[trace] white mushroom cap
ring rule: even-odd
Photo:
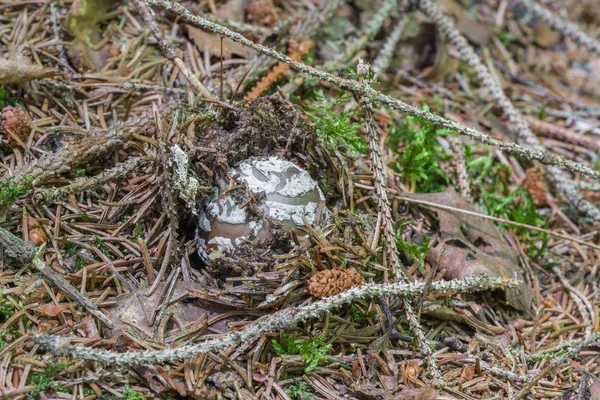
[[[317,183],[308,172],[291,162],[275,157],[253,157],[243,161],[230,172],[239,182],[245,182],[254,194],[264,193],[264,198],[257,205],[264,215],[281,222],[285,230],[293,230],[304,225],[304,218],[310,224],[314,223],[319,205],[324,203],[325,198]],[[199,237],[202,244],[213,245],[225,253],[232,253],[243,243],[244,239],[253,236],[263,239],[271,237],[268,220],[263,219],[255,220],[249,219],[246,210],[235,197],[217,195],[206,205],[206,214],[200,217],[199,226]]]

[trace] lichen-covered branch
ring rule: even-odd
[[[363,298],[372,298],[380,296],[392,296],[413,297],[423,293],[425,285],[422,281],[412,283],[390,283],[382,284],[368,283],[348,290],[338,295],[320,300],[299,308],[289,307],[274,313],[260,318],[243,331],[232,331],[221,337],[204,341],[200,343],[162,350],[137,351],[120,353],[101,349],[96,349],[78,345],[68,345],[69,338],[39,334],[33,335],[33,340],[37,343],[47,345],[53,353],[85,360],[92,360],[111,364],[128,365],[162,363],[174,360],[188,359],[204,353],[213,352],[244,342],[254,341],[266,332],[280,331],[299,323],[319,316],[341,306]],[[519,281],[513,279],[493,278],[481,276],[475,276],[458,280],[434,282],[428,289],[428,293],[453,293],[474,292],[519,286]]]
[[[118,124],[110,129],[106,135],[87,137],[77,144],[67,146],[55,153],[47,155],[30,164],[16,170],[12,176],[4,181],[10,180],[21,189],[32,184],[33,187],[38,186],[49,179],[68,172],[77,167],[88,164],[93,160],[119,148],[137,132],[146,127],[151,121],[148,117],[131,117],[125,124]]]
[[[126,178],[134,171],[141,167],[146,162],[142,158],[136,157],[128,159],[122,163],[116,165],[112,168],[103,171],[95,176],[75,179],[71,184],[61,187],[44,188],[36,190],[33,196],[34,201],[38,204],[48,203],[53,204],[61,203],[66,200],[69,195],[78,193],[99,187],[108,182],[121,180]]]
[[[387,251],[396,281],[409,282],[398,256],[398,252],[390,204],[387,193],[387,171],[380,150],[380,142],[372,106],[369,102],[356,98],[361,105],[368,139],[369,151],[372,161],[373,176],[378,208],[381,215],[383,234]],[[442,376],[433,357],[433,353],[427,342],[420,323],[415,314],[410,299],[404,298],[402,302],[410,329],[415,336],[418,345],[426,360],[429,371],[437,384],[441,384]],[[369,69],[363,63],[362,68]]]
[[[349,43],[344,50],[344,52],[339,54],[331,60],[326,63],[323,67],[326,71],[333,71],[333,70],[345,67],[356,54],[358,52],[366,46],[377,34],[394,9],[396,9],[398,5],[398,0],[384,0],[378,12],[370,19],[361,35]]]
[[[495,147],[505,152],[516,154],[530,160],[537,161],[543,164],[562,167],[600,180],[600,172],[584,165],[565,158],[546,150],[526,147],[513,143],[502,142],[483,133],[432,113],[409,105],[400,100],[386,95],[366,84],[362,84],[352,80],[340,78],[309,66],[301,62],[293,60],[287,56],[270,48],[254,42],[233,31],[193,14],[180,4],[165,0],[146,0],[151,4],[156,4],[179,16],[186,22],[205,30],[223,35],[238,43],[252,48],[262,53],[284,62],[289,63],[291,68],[299,72],[305,73],[322,80],[329,82],[368,100],[381,103],[399,111],[431,122],[435,124],[455,131],[460,134],[487,145]]]
[[[93,315],[102,321],[103,323],[112,328],[113,324],[107,316],[101,312],[95,304],[88,298],[71,285],[65,278],[46,265],[37,254],[38,250],[31,242],[27,242],[4,229],[0,227],[0,248],[4,249],[4,254],[10,258],[13,266],[17,268],[29,264],[46,280],[55,286],[64,293],[69,298],[85,308]]]
[[[551,27],[561,32],[589,50],[599,55],[600,55],[600,41],[583,32],[579,26],[569,22],[556,15],[546,8],[538,3],[534,0],[515,0],[527,8],[528,11],[547,22]]]

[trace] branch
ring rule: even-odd
[[[551,27],[561,32],[566,36],[569,37],[595,54],[600,55],[600,43],[599,41],[583,32],[578,25],[571,23],[552,13],[552,12],[541,5],[537,4],[534,0],[516,0],[521,4],[531,13],[547,22]]]
[[[284,330],[288,327],[318,316],[341,306],[363,298],[371,298],[381,296],[393,296],[410,297],[422,294],[425,288],[425,284],[421,282],[413,283],[392,283],[380,284],[368,283],[348,290],[338,295],[323,299],[297,309],[290,307],[274,313],[261,317],[243,331],[235,332],[230,332],[222,337],[208,340],[196,344],[160,350],[137,351],[120,353],[101,349],[94,349],[79,345],[68,346],[68,338],[39,334],[34,334],[32,338],[37,343],[49,346],[50,351],[58,355],[70,356],[78,359],[99,361],[111,364],[126,365],[163,363],[169,361],[187,359],[202,354],[215,351],[244,342],[251,342],[267,332]],[[445,293],[474,292],[519,286],[519,281],[500,278],[492,278],[480,276],[465,278],[461,280],[444,281],[432,283],[427,293]]]
[[[137,157],[128,159],[122,163],[116,165],[112,168],[104,171],[95,176],[75,179],[72,184],[57,188],[44,188],[36,190],[33,196],[34,202],[39,205],[46,203],[55,204],[62,203],[70,194],[78,193],[98,187],[108,182],[121,180],[126,178],[134,171],[141,167],[146,161]]]
[[[110,328],[114,325],[107,316],[101,312],[95,304],[88,298],[71,285],[65,278],[46,265],[39,257],[38,251],[32,243],[25,241],[0,227],[0,245],[4,250],[5,254],[10,257],[17,267],[24,265],[31,264],[44,278],[58,288],[72,300],[85,308]]]

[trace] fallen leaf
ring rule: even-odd
[[[463,366],[460,372],[459,380],[461,383],[465,383],[472,380],[475,374],[475,365],[473,364],[469,364]]]
[[[481,275],[511,279],[515,278],[523,282],[519,287],[506,289],[504,292],[507,303],[518,310],[529,311],[531,307],[531,292],[529,287],[525,284],[523,276],[520,270],[518,254],[506,241],[495,225],[487,219],[462,213],[438,209],[432,209],[438,214],[441,236],[437,245],[429,250],[426,256],[427,260],[432,263],[439,259],[439,268],[446,270],[446,279],[460,279],[466,277]],[[446,191],[438,193],[418,194],[413,194],[408,197],[427,201],[469,211],[480,212],[474,206],[463,199],[450,186]]]
[[[487,25],[479,22],[469,15],[469,13],[462,8],[459,3],[453,0],[441,0],[440,4],[444,11],[446,13],[452,16],[454,20],[456,28],[472,43],[479,46],[484,46],[490,41],[490,33]]]
[[[534,42],[539,46],[543,48],[550,47],[554,45],[559,42],[561,35],[560,31],[556,30],[551,27],[545,22],[540,20],[536,24],[533,33]]]
[[[600,380],[596,379],[595,379],[593,383],[591,384],[589,388],[590,392],[590,399],[593,400],[600,400]]]
[[[0,56],[0,85],[14,84],[27,82],[33,80],[52,77],[57,74],[57,70],[54,68],[48,68],[26,63],[25,62],[2,58]]]
[[[438,392],[434,388],[428,387],[423,387],[419,388],[406,388],[404,389],[393,397],[393,400],[435,400],[438,396]]]
[[[49,317],[55,317],[60,313],[68,309],[68,307],[64,305],[45,304],[41,304],[37,309],[43,314]]]
[[[221,54],[221,36],[205,32],[203,30],[187,25],[188,33],[191,39],[193,40],[200,51],[207,51],[211,54],[225,57],[229,57],[233,54],[244,56],[252,55],[252,51],[249,48],[225,38],[223,40]],[[243,22],[244,10],[244,0],[229,0],[217,9],[216,15],[224,20],[236,22]]]
[[[107,329],[104,333],[105,337],[117,338],[130,328],[137,330],[141,336],[156,338],[157,332],[152,320],[153,314],[151,310],[155,310],[162,302],[161,298],[165,285],[162,281],[151,295],[145,295],[149,288],[140,289],[134,293],[129,293],[119,297],[115,306],[106,310],[107,315],[112,321],[116,321],[113,329]],[[232,308],[215,304],[210,304],[198,298],[193,301],[180,301],[170,306],[170,310],[177,319],[185,324],[197,322],[206,317],[213,317]],[[174,287],[173,298],[195,298],[194,291],[204,287],[196,282],[187,284],[179,280]],[[212,329],[227,331],[227,320],[221,320],[212,325]]]
[[[419,375],[421,374],[422,370],[419,364],[419,361],[413,360],[409,360],[401,362],[400,367],[400,378],[402,383],[406,384],[411,383],[418,382]]]

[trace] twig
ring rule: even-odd
[[[161,282],[163,276],[173,257],[177,257],[179,251],[177,245],[177,230],[179,223],[174,197],[172,176],[170,170],[170,162],[166,147],[166,143],[169,139],[169,133],[163,131],[162,119],[157,106],[153,103],[153,112],[159,146],[160,156],[163,173],[163,182],[164,190],[162,191],[161,200],[163,207],[167,214],[169,219],[169,237],[163,261],[156,279],[148,292],[149,295],[156,290]],[[173,119],[172,128],[174,130],[178,123],[178,114],[176,113]]]
[[[289,307],[274,313],[260,318],[243,331],[233,331],[221,337],[204,341],[200,343],[162,350],[156,350],[119,353],[101,349],[94,349],[79,345],[68,346],[69,338],[38,334],[33,334],[33,340],[38,343],[47,345],[51,352],[80,359],[97,361],[120,365],[151,364],[191,358],[200,354],[217,351],[240,343],[253,341],[266,332],[278,331],[306,320],[317,317],[329,311],[362,298],[372,298],[380,296],[394,296],[411,297],[421,294],[424,288],[424,283],[415,282],[413,283],[390,283],[382,284],[368,283],[348,290],[340,294],[314,302],[310,304],[296,309]],[[518,286],[520,281],[514,279],[494,278],[479,276],[473,276],[458,280],[434,282],[429,289],[429,293],[451,293],[483,291]]]
[[[214,98],[210,92],[206,89],[194,74],[177,55],[174,49],[167,40],[157,24],[153,12],[147,5],[144,0],[130,0],[133,2],[144,21],[155,37],[164,56],[176,65],[188,81],[201,93],[202,97],[209,99],[213,99]]]
[[[34,268],[48,281],[54,285],[64,293],[68,297],[84,308],[94,316],[103,322],[107,327],[112,329],[114,325],[108,317],[103,313],[98,308],[90,299],[81,293],[68,282],[64,277],[53,270],[49,267],[37,256],[35,256],[31,263]]]
[[[419,7],[448,38],[452,44],[458,51],[461,59],[465,60],[473,70],[481,82],[489,91],[492,98],[496,100],[514,126],[515,130],[524,142],[536,152],[549,153],[540,144],[536,137],[531,131],[526,121],[525,121],[477,55],[467,40],[454,26],[452,20],[443,14],[434,0],[419,0]],[[551,181],[563,197],[576,206],[580,212],[596,220],[600,220],[600,210],[584,198],[571,179],[566,176],[557,166],[566,166],[566,164],[552,162],[548,163],[538,160],[542,163],[551,166],[547,169]],[[600,173],[587,167],[583,168],[590,171],[594,177],[598,178]],[[566,167],[572,171],[576,171],[570,167]]]
[[[371,103],[360,98],[356,98],[357,102],[361,104],[368,138],[369,152],[371,157],[374,183],[379,212],[381,216],[383,233],[387,251],[396,281],[408,281],[398,254],[390,203],[387,194],[387,171],[381,155],[379,137]],[[420,323],[416,316],[409,298],[404,298],[402,302],[404,307],[407,320],[411,331],[415,336],[417,343],[425,357],[430,372],[437,386],[442,384],[442,376],[434,360],[432,350],[428,345]],[[370,75],[369,66],[360,60],[357,70],[359,81],[364,81],[364,77]]]
[[[147,126],[151,121],[148,117],[131,117],[125,124],[118,124],[114,127],[110,128],[107,134],[100,136],[89,136],[77,144],[69,146],[55,153],[43,157],[15,171],[12,177],[7,178],[20,188],[24,188],[30,184],[34,187],[38,186],[49,179],[70,171],[74,168],[82,165],[86,165],[93,160],[119,148],[143,127]]]
[[[471,211],[440,204],[427,201],[414,199],[399,195],[393,196],[400,200],[416,204],[420,204],[424,205],[449,211],[457,212],[478,217],[483,218],[497,222],[515,226],[546,234],[591,248],[598,250],[600,250],[600,246],[593,243],[583,241],[574,237],[555,232],[534,226],[505,219]]]
[[[395,50],[403,32],[407,21],[408,21],[408,16],[403,16],[398,22],[374,61],[372,67],[374,73],[376,77],[387,70]]]
[[[594,325],[594,310],[591,304],[585,295],[571,285],[570,283],[562,273],[559,268],[555,267],[554,266],[553,271],[558,277],[561,281],[563,285],[570,293],[579,310],[583,321],[588,322],[588,325],[585,330],[585,337],[587,338],[591,336],[593,332]]]
[[[156,4],[177,15],[192,25],[205,30],[223,35],[238,43],[252,48],[262,53],[290,64],[291,68],[299,72],[306,73],[315,77],[331,83],[370,101],[381,103],[399,111],[450,129],[481,143],[495,147],[505,152],[517,154],[527,159],[537,161],[543,164],[562,167],[600,180],[600,172],[584,165],[562,157],[552,152],[541,149],[533,149],[513,143],[500,141],[474,129],[421,109],[409,105],[400,100],[388,96],[369,86],[352,80],[340,78],[325,72],[316,69],[298,61],[294,61],[285,55],[270,48],[246,39],[240,34],[193,14],[180,4],[165,0],[147,0],[151,4]]]
[[[377,34],[394,9],[398,7],[398,0],[384,0],[379,10],[368,22],[362,34],[347,45],[343,53],[339,54],[331,60],[325,63],[323,67],[324,71],[331,71],[345,67],[357,53],[367,45]]]
[[[600,339],[600,334],[597,333],[582,340],[571,343],[563,354],[554,358],[552,362],[545,368],[534,376],[530,378],[529,382],[511,399],[518,400],[524,398],[529,392],[532,387],[544,376],[562,364],[569,359],[577,357],[583,348],[590,346]]]
[[[600,55],[600,42],[582,31],[580,27],[577,25],[564,20],[533,0],[515,0],[527,8],[527,10],[545,21],[553,28],[561,32],[589,50],[599,55]]]
[[[539,351],[537,353],[526,355],[525,358],[528,362],[535,362],[547,359],[555,358],[558,352],[567,351],[563,349],[576,348],[580,348],[591,345],[596,342],[600,341],[600,333],[595,333],[591,335],[591,336],[579,339],[564,341],[551,348]]]
[[[137,157],[126,160],[122,163],[115,165],[113,168],[103,171],[96,176],[76,179],[70,184],[66,186],[57,188],[45,188],[39,189],[34,192],[33,199],[36,204],[41,204],[46,203],[55,204],[62,203],[69,195],[98,187],[110,181],[117,181],[126,178],[134,171],[141,167],[146,162],[142,158]]]
[[[88,298],[71,285],[63,276],[57,273],[49,267],[41,260],[39,255],[44,249],[38,250],[32,243],[27,242],[4,229],[0,227],[0,247],[3,248],[6,255],[13,259],[15,267],[30,264],[48,281],[57,287],[71,299],[88,310],[93,315],[102,321],[107,327],[112,328],[113,324],[107,316],[99,310],[97,306]]]
[[[453,155],[452,163],[456,172],[458,184],[459,185],[461,197],[470,202],[472,202],[471,190],[465,160],[464,150],[458,138],[452,135],[448,135],[448,142]]]

